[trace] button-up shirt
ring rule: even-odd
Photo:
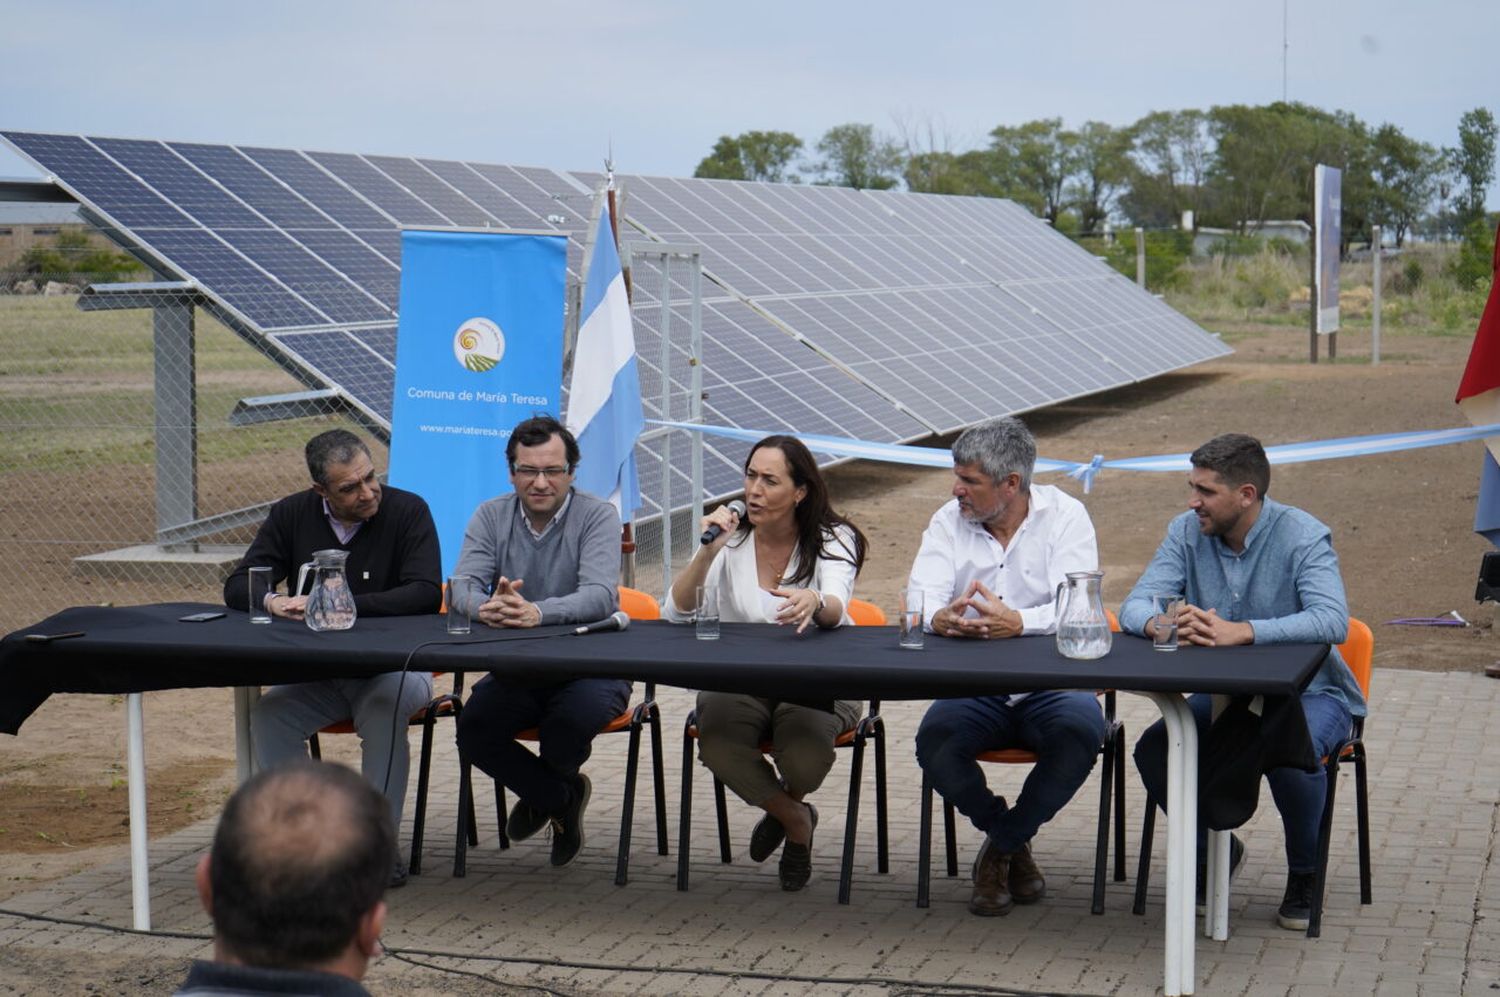
[[[1156,554],[1122,606],[1120,613],[1122,629],[1142,635],[1152,614],[1152,594],[1175,595],[1202,609],[1214,609],[1222,619],[1251,624],[1256,644],[1297,643],[1302,642],[1337,644],[1347,638],[1348,609],[1344,588],[1329,529],[1310,514],[1267,498],[1245,539],[1243,550],[1236,554],[1220,537],[1204,535],[1191,509],[1173,519]],[[1340,697],[1354,716],[1364,716],[1367,708],[1357,682],[1334,646],[1304,692]]]
[[[541,540],[552,530],[554,526],[562,521],[567,510],[572,501],[573,493],[571,487],[561,505],[540,531],[536,530],[525,510],[524,504],[519,499],[516,503],[517,514],[525,525],[527,530],[534,539]]]
[[[1051,633],[1055,628],[1054,599],[1057,587],[1069,572],[1098,570],[1098,554],[1094,527],[1083,504],[1054,486],[1031,485],[1028,514],[1006,546],[981,524],[962,517],[957,500],[948,502],[933,515],[924,535],[910,574],[908,590],[922,590],[925,627],[931,632],[933,617],[977,579],[1021,616],[1025,634]]]

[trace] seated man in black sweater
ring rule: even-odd
[[[331,430],[309,440],[305,453],[313,487],[275,502],[242,560],[224,583],[225,604],[241,610],[248,606],[248,568],[269,565],[274,579],[264,605],[274,616],[301,621],[307,597],[275,591],[284,578],[293,585],[299,569],[319,549],[347,549],[346,575],[360,616],[436,613],[441,603],[441,572],[438,536],[427,503],[416,494],[380,484],[367,444],[347,430]],[[407,718],[431,698],[432,678],[424,671],[356,679],[337,679],[271,687],[252,711],[251,727],[256,763],[263,769],[306,754],[305,739],[328,724],[352,718],[361,742],[363,775],[389,799],[394,826],[399,829],[408,776]],[[397,867],[392,884],[404,882],[404,869]]]

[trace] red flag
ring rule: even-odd
[[[1494,280],[1475,337],[1471,351],[1455,400],[1460,403],[1466,399],[1500,387],[1500,280]],[[1493,268],[1500,276],[1500,230],[1497,231]]]
[[[1467,418],[1476,426],[1500,423],[1500,231],[1497,231],[1493,268],[1495,276],[1474,340],[1469,358],[1457,392],[1456,401]],[[1500,459],[1500,437],[1487,438],[1474,524],[1475,530],[1500,548]]]

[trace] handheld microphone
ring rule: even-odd
[[[617,611],[609,617],[602,620],[579,626],[573,629],[572,635],[583,635],[601,632],[627,630],[631,619],[624,611]]]
[[[716,523],[704,531],[700,538],[700,544],[706,546],[714,542],[723,533],[723,528]],[[727,508],[742,520],[746,514],[746,504],[740,500],[735,500],[728,503]]]

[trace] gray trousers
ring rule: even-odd
[[[251,713],[251,728],[256,764],[261,769],[273,767],[290,759],[307,757],[306,738],[330,723],[352,719],[361,743],[363,776],[388,797],[395,828],[399,834],[409,772],[408,719],[431,699],[433,680],[430,672],[420,671],[405,673],[389,673],[361,679],[338,679],[274,686],[264,693]],[[400,686],[400,703],[396,698]]]
[[[834,712],[741,694],[700,692],[696,703],[700,761],[733,792],[750,805],[760,806],[784,786],[788,793],[798,797],[817,790],[832,766],[835,758],[834,742],[838,735],[854,726],[865,710],[860,701],[837,701]],[[771,742],[775,769],[760,751],[762,742]]]

